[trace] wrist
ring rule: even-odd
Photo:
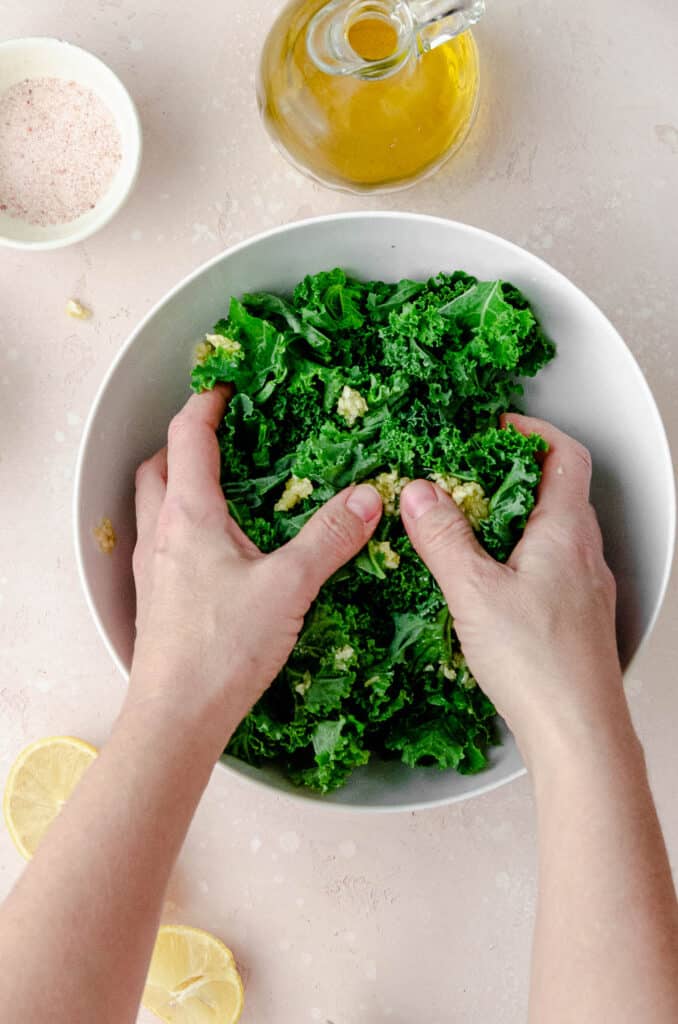
[[[614,766],[618,769],[625,763],[643,762],[643,750],[633,726],[620,675],[608,685],[600,684],[588,691],[593,697],[579,696],[576,701],[564,700],[561,705],[535,712],[527,726],[515,730],[516,739],[527,768],[537,787],[565,774],[600,772]]]
[[[211,768],[220,757],[243,716],[235,705],[223,696],[228,692],[228,685],[218,691],[206,685],[200,673],[186,666],[175,665],[171,668],[156,664],[141,663],[135,659],[130,677],[129,687],[118,721],[124,726],[131,722],[149,736],[160,735],[163,742],[177,750],[184,750],[198,761],[208,763]]]

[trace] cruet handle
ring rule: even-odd
[[[409,6],[416,28],[422,50],[427,51],[447,42],[468,29],[479,21],[485,13],[485,0],[460,0],[456,3],[449,0],[409,0]]]

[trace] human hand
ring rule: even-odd
[[[537,503],[522,538],[505,566],[493,560],[481,547],[463,514],[441,489],[423,480],[406,486],[401,497],[401,516],[413,545],[439,583],[449,606],[468,666],[510,726],[529,765],[546,749],[554,750],[564,742],[580,740],[587,730],[606,730],[617,710],[626,715],[615,631],[615,581],[604,559],[601,535],[589,497],[591,462],[589,454],[579,443],[545,422],[512,414],[504,419],[523,433],[540,433],[549,444]]]
[[[237,725],[284,665],[297,639],[305,615],[323,583],[366,544],[381,517],[382,503],[376,490],[365,484],[342,491],[317,512],[292,541],[273,553],[263,555],[231,518],[220,484],[220,454],[215,431],[223,417],[229,391],[224,386],[191,398],[169,426],[168,447],[140,466],[136,477],[136,496],[138,539],[134,555],[134,572],[137,591],[137,637],[130,683],[130,701],[159,700],[205,726],[213,726],[216,757]]]

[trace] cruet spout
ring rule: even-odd
[[[367,78],[381,78],[394,73],[414,54],[423,54],[463,33],[481,18],[485,9],[484,0],[351,0],[331,0],[319,9],[309,23],[307,34],[308,52],[318,67],[326,73],[339,76],[358,75]],[[367,53],[354,43],[356,29],[365,24],[374,25],[376,20],[382,27],[382,37],[391,40],[388,51]],[[384,36],[385,27],[390,35]]]

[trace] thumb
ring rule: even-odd
[[[321,587],[331,575],[358,553],[371,537],[381,517],[383,505],[376,489],[366,483],[342,491],[320,508],[304,526],[296,537],[279,550],[280,555],[293,562],[297,571],[301,573],[305,597],[310,601],[314,599]]]
[[[469,581],[496,572],[498,565],[480,546],[466,517],[451,498],[440,488],[424,480],[416,480],[404,488],[400,501],[401,518],[413,546],[440,586],[453,614],[457,614],[467,594]]]

